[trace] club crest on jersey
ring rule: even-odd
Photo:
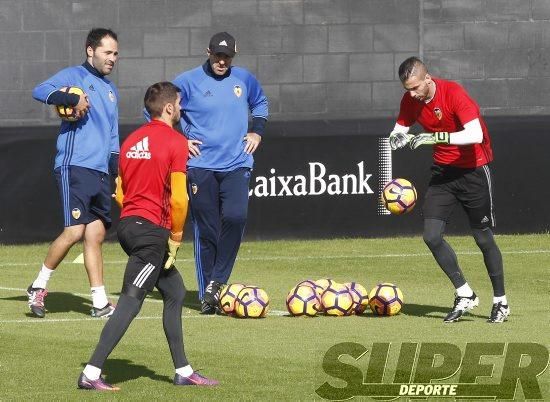
[[[440,108],[439,107],[435,107],[437,108],[434,108],[434,112],[436,116],[438,119],[439,120],[443,119],[442,118],[442,112]]]
[[[81,214],[81,213],[80,209],[76,208],[73,208],[71,212],[74,219],[77,220],[80,218]]]
[[[114,94],[110,89],[108,95],[110,100],[112,101],[110,102],[115,102],[116,99]]]
[[[191,189],[194,196],[197,193],[198,189],[198,188],[197,184],[193,183],[191,185]]]
[[[239,85],[235,85],[234,88],[234,92],[237,97],[240,97],[242,94],[242,89]]]

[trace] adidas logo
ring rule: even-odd
[[[144,138],[134,145],[130,149],[126,154],[126,157],[130,159],[151,159],[151,153],[149,152],[148,137],[144,137]]]
[[[481,221],[481,223],[485,223],[489,222],[489,218],[486,216],[484,216]]]
[[[218,44],[221,46],[228,46],[227,42],[224,40]]]

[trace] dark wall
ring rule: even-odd
[[[35,126],[56,125],[58,120],[51,107],[32,101],[30,92],[36,85],[66,66],[83,63],[85,35],[90,28],[100,26],[112,28],[118,33],[120,58],[110,77],[120,90],[119,115],[122,122],[133,124],[142,118],[143,96],[147,87],[154,82],[173,79],[183,71],[196,67],[204,62],[209,39],[215,32],[228,31],[236,37],[238,52],[233,64],[247,68],[258,77],[270,101],[270,121],[388,117],[396,114],[403,89],[396,74],[399,64],[409,56],[418,55],[426,61],[434,75],[461,82],[480,105],[484,115],[522,114],[550,114],[550,58],[549,41],[550,3],[546,0],[228,0],[106,0],[84,1],[53,0],[1,0],[0,7],[0,97],[9,101],[0,102],[0,125],[22,125]]]
[[[252,178],[249,217],[246,233],[247,239],[300,238],[323,238],[357,236],[390,236],[420,233],[422,227],[421,206],[405,216],[379,215],[379,192],[383,162],[379,140],[394,125],[391,119],[368,120],[272,122],[256,155],[256,166]],[[1,154],[0,187],[0,244],[51,241],[62,229],[60,202],[52,172],[57,128],[52,127],[0,128],[0,150]],[[487,119],[496,157],[492,167],[495,178],[497,233],[530,233],[550,230],[550,213],[546,205],[550,195],[547,151],[550,147],[550,136],[543,134],[550,123],[550,119],[541,117],[504,117]],[[415,150],[405,149],[392,153],[392,177],[407,177],[417,186],[420,204],[428,182],[431,153],[429,149]],[[356,186],[352,188],[353,178],[348,177],[348,194],[328,195],[326,191],[322,194],[295,195],[311,190],[310,171],[317,177],[313,190],[319,193],[322,186],[320,178],[321,164],[326,171],[322,180],[332,185],[331,190],[343,189],[344,175],[356,176]],[[464,213],[457,208],[447,233],[466,233],[468,229]],[[121,131],[123,137],[136,127],[124,126]],[[115,232],[111,230],[108,238],[115,239]],[[373,175],[365,180],[367,174]]]

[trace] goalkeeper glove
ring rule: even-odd
[[[176,256],[181,243],[180,241],[175,241],[170,238],[169,237],[167,245],[167,249],[168,257],[164,265],[164,269],[170,269],[174,264],[176,260]]]
[[[391,150],[395,151],[396,150],[402,148],[408,144],[410,140],[414,137],[414,135],[397,131],[396,132],[395,130],[390,133],[389,138],[389,142]]]
[[[415,149],[422,145],[446,144],[450,144],[450,136],[448,132],[437,132],[433,133],[422,133],[418,134],[411,139],[409,143],[411,149]]]

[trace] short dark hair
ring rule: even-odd
[[[152,118],[156,118],[161,116],[165,105],[169,103],[175,103],[180,89],[170,82],[165,81],[152,84],[147,90],[144,97],[144,102],[145,108]]]
[[[85,44],[85,49],[91,47],[94,51],[99,45],[100,47],[101,42],[104,37],[110,37],[114,39],[114,40],[118,42],[117,34],[110,29],[102,28],[92,28],[88,33]]]
[[[425,72],[427,71],[427,67],[419,58],[415,57],[410,57],[401,63],[398,71],[401,82],[405,82],[407,80],[412,76],[417,76],[419,72],[423,70]]]

